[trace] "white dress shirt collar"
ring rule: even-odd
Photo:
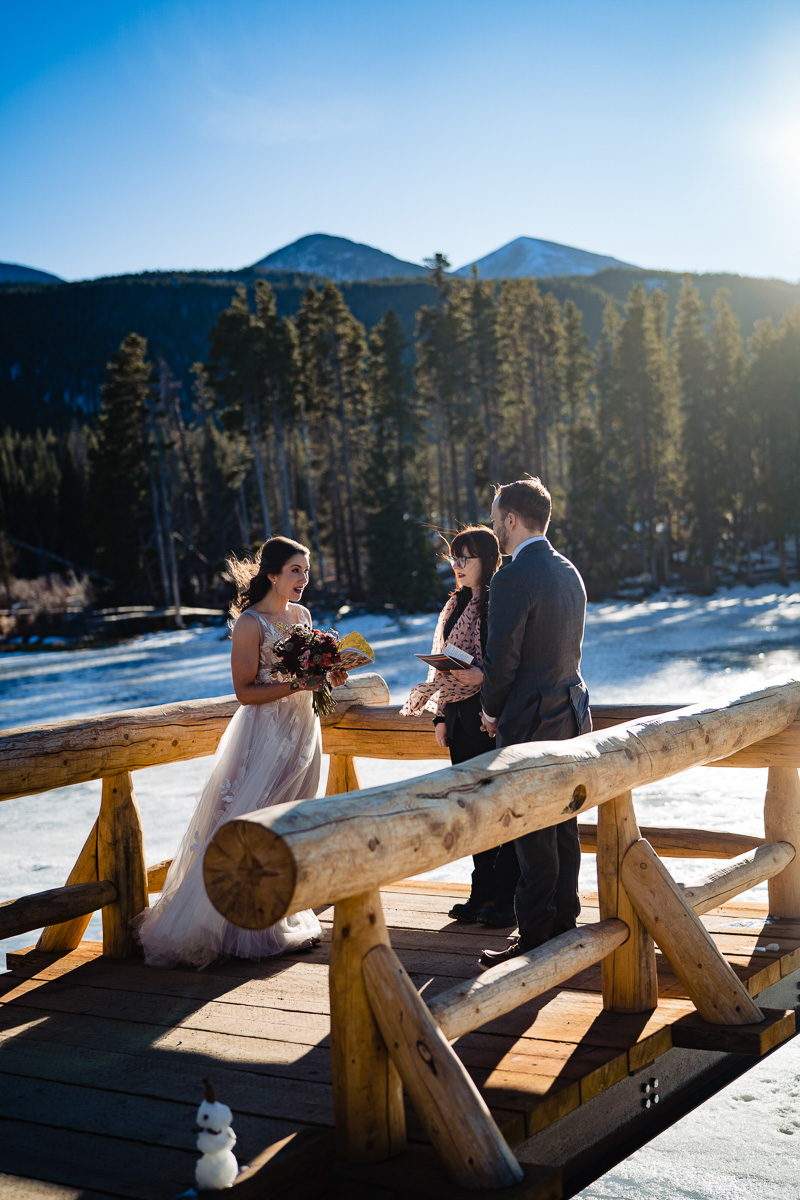
[[[512,553],[512,561],[514,561],[518,555],[524,548],[533,543],[542,540],[547,540],[544,535],[534,535],[521,543],[516,547]]]

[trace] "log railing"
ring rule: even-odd
[[[706,933],[698,915],[767,879],[771,913],[800,920],[800,780],[800,683],[790,680],[715,708],[594,707],[595,732],[568,742],[519,745],[401,783],[360,791],[355,757],[442,759],[427,718],[400,718],[379,675],[363,675],[337,691],[339,706],[323,727],[323,749],[331,756],[327,796],[254,813],[221,827],[205,858],[208,893],[224,916],[252,929],[295,911],[333,902],[335,915],[331,963],[332,1058],[338,1145],[345,1158],[379,1161],[404,1147],[403,1083],[453,1178],[469,1187],[502,1186],[519,1178],[519,1168],[449,1042],[601,961],[605,1007],[616,1012],[641,1012],[656,1005],[655,944],[665,953],[703,1018],[732,1025],[760,1022],[762,1014]],[[140,768],[212,754],[237,704],[228,697],[1,732],[0,799],[12,799],[91,779],[103,779],[99,816],[64,887],[0,904],[0,938],[46,925],[39,947],[61,952],[77,946],[92,912],[103,906],[103,953],[120,957],[132,952],[128,921],[161,887],[169,862],[145,868],[142,831],[130,773]],[[595,808],[598,823],[580,825],[583,849],[597,851],[600,922],[572,931],[424,1004],[391,948],[380,902],[380,887]],[[721,832],[638,828],[632,790],[699,765],[768,767],[764,838]],[[658,855],[733,859],[701,883],[685,889],[673,881]]]
[[[615,1012],[646,1012],[658,1003],[655,946],[665,955],[704,1020],[717,1025],[758,1025],[765,1017],[699,920],[702,912],[768,879],[772,914],[800,920],[800,744],[797,737],[800,683],[791,680],[720,706],[666,711],[566,741],[509,747],[418,779],[261,810],[222,825],[204,855],[207,894],[223,916],[248,929],[262,928],[294,912],[334,902],[334,929],[330,968],[331,1044],[337,1141],[341,1156],[358,1162],[388,1158],[404,1145],[403,1086],[454,1182],[474,1189],[508,1186],[522,1178],[520,1168],[450,1042],[600,962],[605,1007]],[[596,840],[600,921],[569,932],[424,1003],[391,946],[381,906],[380,887],[572,817],[598,807]],[[746,853],[690,890],[677,885],[637,825],[632,790],[693,767],[733,761],[769,767],[764,840],[701,832],[666,837],[670,850],[729,857],[744,848]],[[361,714],[351,710],[328,736],[328,747],[346,758],[339,779],[351,772]],[[395,713],[379,708],[364,718],[370,750],[388,757]],[[404,757],[413,757],[424,731],[411,728]]]
[[[212,755],[239,702],[232,696],[101,715],[92,718],[0,731],[0,801],[36,794],[80,782],[103,780],[99,815],[64,886],[0,904],[0,940],[45,926],[37,946],[44,951],[65,952],[78,946],[93,912],[102,909],[104,955],[122,958],[135,952],[129,921],[148,904],[148,894],[160,891],[169,866],[169,860],[146,868],[142,825],[134,791],[132,771],[152,766]],[[351,677],[343,687],[335,690],[337,709],[326,721],[332,725],[346,716],[352,705],[369,712],[369,705],[385,705],[390,693],[382,678],[374,673]],[[344,762],[332,770],[329,785],[348,787],[355,781]]]

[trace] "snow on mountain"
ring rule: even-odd
[[[293,271],[314,273],[338,282],[404,276],[424,276],[427,272],[423,266],[398,259],[371,246],[324,234],[316,234],[303,237],[254,263],[252,268],[262,271]]]
[[[605,268],[634,266],[614,258],[535,238],[520,237],[484,257],[466,265],[453,272],[456,276],[469,276],[473,265],[477,266],[480,277],[490,279],[537,276],[542,277],[565,275],[591,275]]]
[[[64,282],[61,278],[53,274],[18,264],[0,263],[0,283],[32,282],[37,283],[57,283]]]

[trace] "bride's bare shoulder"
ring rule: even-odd
[[[255,613],[248,609],[243,611],[237,618],[233,626],[232,637],[236,642],[246,643],[259,640],[259,620]]]

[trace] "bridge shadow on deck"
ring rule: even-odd
[[[138,960],[104,960],[91,942],[59,960],[32,952],[13,956],[14,974],[0,977],[0,1171],[15,1177],[19,1196],[96,1200],[101,1196],[165,1200],[191,1188],[196,1159],[194,1117],[206,1075],[233,1112],[240,1165],[254,1161],[264,1149],[303,1131],[313,1144],[291,1167],[296,1183],[306,1177],[308,1195],[329,1195],[323,1181],[332,1153],[333,1108],[329,1050],[328,962],[332,913],[321,913],[326,938],[316,950],[260,963],[230,960],[203,971],[149,969]],[[671,1024],[692,1010],[666,964],[660,964],[661,1001],[655,1013],[621,1017],[601,1010],[599,966],[455,1042],[456,1051],[478,1084],[510,1144],[515,1145],[578,1108],[669,1049]],[[477,957],[483,946],[503,947],[505,935],[449,921],[447,910],[460,892],[459,886],[410,881],[383,891],[392,944],[413,980],[427,998],[478,972]],[[754,950],[761,929],[746,923],[736,930],[736,915],[706,918],[740,976],[761,979],[758,990],[781,977],[781,956]],[[395,1160],[381,1189],[351,1179],[350,1197],[392,1197],[390,1178],[401,1171],[402,1160]],[[783,955],[790,949],[800,963],[800,927],[780,932]],[[412,1144],[426,1141],[418,1119],[408,1108],[408,1132]],[[590,903],[583,919],[598,919]],[[39,1181],[25,1192],[22,1179]],[[276,1176],[274,1196],[285,1193]]]

